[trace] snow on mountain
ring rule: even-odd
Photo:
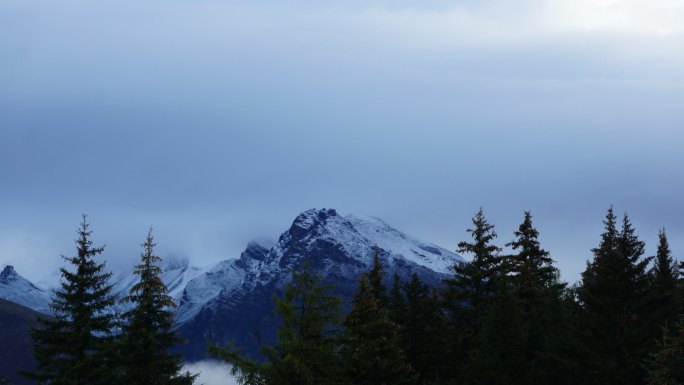
[[[282,234],[278,242],[270,249],[255,242],[250,243],[239,259],[220,262],[212,269],[188,283],[177,312],[178,321],[182,323],[190,319],[209,303],[220,295],[228,299],[231,293],[249,291],[260,285],[265,287],[272,279],[289,277],[290,270],[300,263],[303,257],[316,259],[325,264],[321,271],[325,276],[332,275],[346,276],[354,279],[371,264],[374,250],[379,250],[391,269],[397,265],[409,265],[423,268],[438,274],[448,274],[452,266],[462,260],[458,255],[438,246],[417,240],[393,228],[381,220],[373,217],[351,215],[343,216],[331,209],[311,209],[297,216],[289,230]],[[325,253],[326,245],[332,245]]]
[[[300,268],[306,262],[315,273],[320,274],[325,282],[334,284],[337,294],[348,300],[355,291],[360,275],[372,265],[373,254],[377,251],[387,273],[388,282],[394,273],[407,281],[414,271],[429,285],[439,285],[454,265],[463,261],[460,256],[438,246],[417,240],[393,228],[378,218],[350,215],[344,216],[331,209],[313,209],[301,213],[272,248],[252,242],[238,259],[221,262],[212,269],[189,282],[183,294],[177,313],[177,319],[190,343],[184,350],[189,358],[200,358],[206,350],[206,339],[222,343],[231,341],[251,352],[255,352],[260,342],[274,338],[276,326],[271,313],[273,306],[272,296],[279,293],[290,278],[292,270]]]
[[[251,242],[237,259],[226,260],[206,268],[192,267],[186,259],[167,258],[162,261],[162,279],[177,303],[176,316],[180,331],[190,341],[182,350],[187,359],[202,359],[206,353],[206,341],[226,343],[231,341],[252,355],[258,355],[258,345],[275,339],[278,323],[273,314],[273,295],[282,295],[282,289],[291,278],[292,271],[301,268],[305,263],[326,282],[335,286],[335,294],[342,296],[345,301],[350,299],[356,289],[360,275],[372,266],[373,253],[377,252],[386,272],[387,285],[395,274],[407,281],[415,271],[426,284],[437,287],[450,273],[450,268],[463,260],[456,254],[438,246],[418,240],[394,228],[377,218],[354,215],[342,215],[332,209],[312,209],[299,214],[275,244]],[[18,275],[11,266],[6,266],[0,274],[0,297],[48,314],[50,293]],[[129,270],[116,273],[113,279],[113,293],[120,298],[128,294],[138,278]],[[121,312],[131,306],[118,304],[114,310]],[[59,281],[58,276],[51,276],[46,279],[54,285]]]
[[[34,284],[27,280],[17,275],[12,266],[7,266],[0,276],[0,297],[18,303],[34,310],[48,314],[52,312],[47,305],[50,300],[50,290],[60,288],[61,273],[57,270],[41,279],[38,284]],[[169,294],[178,303],[185,287],[190,281],[210,269],[191,266],[187,258],[163,258],[161,266],[162,270],[161,279],[169,290]],[[134,266],[128,270],[120,271],[114,275],[111,282],[113,283],[112,292],[119,300],[128,295],[131,289],[138,281],[139,277],[133,273]],[[133,305],[119,303],[118,300],[114,307],[115,311],[122,312]],[[3,281],[11,281],[15,283],[6,287]],[[50,288],[45,290],[40,287]],[[28,287],[34,289],[24,289]]]
[[[47,314],[51,313],[49,306],[51,293],[47,290],[40,288],[21,276],[15,271],[14,267],[10,265],[6,265],[0,273],[0,298],[25,306],[39,312]]]
[[[381,220],[374,217],[349,215],[341,216],[334,210],[317,210],[313,209],[305,212],[298,216],[293,225],[295,234],[301,231],[309,232],[305,241],[311,244],[317,241],[324,240],[338,243],[344,248],[347,255],[354,256],[368,265],[374,249],[380,249],[387,253],[391,263],[403,260],[429,269],[438,273],[447,274],[455,263],[462,259],[454,253],[435,245],[422,242],[403,233],[393,228]],[[279,244],[281,248],[276,254],[285,254],[281,247],[288,245],[291,230]]]
[[[184,290],[188,283],[205,272],[207,268],[198,267],[189,265],[189,259],[182,259],[180,264],[173,264],[169,263],[163,271],[161,276],[162,280],[166,285],[169,291],[169,295],[175,299],[178,303],[178,301],[182,295]]]
[[[379,219],[372,217],[351,215],[343,216],[332,209],[312,210],[304,212],[297,217],[288,231],[282,234],[278,242],[267,256],[266,261],[275,271],[282,271],[296,267],[304,257],[312,264],[322,264],[322,274],[326,276],[332,274],[346,275],[341,269],[346,269],[348,274],[360,273],[371,266],[373,254],[377,251],[387,270],[399,273],[406,272],[404,267],[409,267],[410,273],[415,269],[439,275],[449,274],[451,267],[458,263],[462,262],[462,258],[456,254],[438,246],[417,240],[396,229]]]
[[[180,299],[180,304],[177,310],[177,322],[181,323],[187,321],[197,314],[205,304],[220,295],[228,296],[240,294],[240,290],[254,286],[256,276],[264,267],[262,262],[268,251],[267,247],[255,242],[250,242],[238,260],[229,260],[220,262],[211,269],[188,282]]]
[[[169,290],[169,295],[174,298],[175,302],[178,303],[188,282],[205,272],[208,268],[203,268],[191,266],[187,258],[164,258],[161,265],[162,271],[161,276],[162,280]],[[117,296],[119,300],[128,295],[131,289],[138,281],[139,277],[133,273],[133,267],[130,271],[120,272],[116,277],[113,285],[112,292]],[[133,305],[120,303],[116,305],[116,309],[121,312]]]

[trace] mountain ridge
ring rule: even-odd
[[[305,264],[325,282],[335,287],[335,294],[348,301],[356,289],[360,275],[372,266],[373,254],[377,253],[385,268],[388,286],[395,273],[406,282],[414,272],[426,283],[434,287],[439,285],[449,276],[452,266],[463,261],[460,256],[439,246],[413,238],[375,217],[355,215],[342,215],[333,209],[309,209],[297,215],[288,229],[279,236],[276,243],[251,241],[238,258],[221,261],[207,268],[193,267],[188,260],[166,259],[162,266],[162,278],[179,307],[175,308],[177,327],[189,343],[180,349],[189,360],[203,359],[206,353],[206,342],[211,341],[222,344],[233,342],[253,356],[259,356],[259,345],[275,340],[278,323],[273,314],[273,295],[282,295],[282,290],[289,281],[293,270],[302,268]],[[0,297],[46,313],[49,299],[47,292],[20,276],[10,267],[0,275]],[[127,294],[137,277],[129,273],[119,273],[112,292],[120,298]],[[132,304],[118,304],[114,311],[121,312]],[[19,298],[23,292],[32,294]]]
[[[411,274],[416,272],[422,280],[432,286],[437,286],[447,277],[452,266],[463,261],[460,256],[436,245],[417,240],[393,228],[378,218],[350,215],[343,216],[333,209],[310,209],[298,215],[287,230],[280,235],[276,244],[269,249],[257,243],[250,243],[237,260],[223,261],[210,271],[189,282],[184,292],[177,312],[180,330],[190,342],[183,350],[189,359],[201,359],[206,351],[205,341],[210,340],[220,344],[233,343],[255,357],[259,355],[259,344],[274,341],[278,324],[273,315],[273,296],[281,294],[284,287],[290,280],[292,270],[302,268],[305,264],[326,283],[332,284],[345,303],[352,297],[361,274],[371,267],[374,253],[378,253],[387,273],[386,277],[388,285],[394,273],[404,280],[410,279]]]
[[[0,299],[4,299],[11,302],[16,303],[44,314],[51,314],[49,306],[51,292],[40,287],[18,274],[12,265],[5,265],[0,273]]]

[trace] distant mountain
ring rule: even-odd
[[[0,275],[0,297],[15,302],[19,303],[32,309],[47,314],[53,314],[49,307],[51,291],[40,287],[44,285],[54,289],[58,288],[61,276],[58,270],[41,280],[41,285],[32,283],[18,274],[12,266],[6,266]],[[161,265],[162,271],[161,278],[168,288],[170,294],[178,303],[188,282],[208,270],[207,269],[191,266],[187,258],[164,258]],[[116,272],[112,279],[112,292],[119,300],[128,295],[133,285],[137,282],[138,278],[133,272],[133,267],[128,270]],[[121,312],[127,309],[132,305],[117,303],[114,310]]]
[[[49,309],[50,295],[51,294],[48,290],[41,288],[19,275],[11,265],[6,265],[0,273],[0,298],[17,303],[39,312],[46,314],[50,314],[51,310]]]
[[[39,287],[19,275],[12,266],[6,266],[0,273],[0,378],[7,377],[15,384],[29,384],[34,383],[17,375],[17,371],[21,369],[33,369],[35,362],[32,357],[32,341],[28,330],[35,325],[38,316],[46,316],[52,312],[49,308],[50,292]],[[188,281],[205,271],[204,270],[190,266],[187,259],[180,260],[169,259],[164,261],[163,267],[162,278],[169,289],[171,295],[178,299],[182,293]],[[114,283],[113,292],[120,298],[128,294],[131,288],[137,281],[137,277],[129,272],[125,273],[121,272],[119,280]],[[121,312],[133,305],[116,304],[115,310]]]
[[[343,216],[331,209],[312,210],[301,213],[274,246],[270,247],[256,243],[250,243],[239,259],[221,262],[209,271],[188,282],[180,301],[177,316],[181,332],[190,342],[182,349],[189,360],[204,358],[207,340],[222,343],[232,342],[253,356],[258,356],[258,346],[263,342],[270,343],[275,339],[278,321],[273,314],[273,295],[281,293],[284,286],[290,279],[292,270],[301,268],[305,260],[314,272],[320,274],[325,282],[333,284],[337,293],[347,300],[354,294],[360,275],[371,267],[374,250],[378,251],[387,273],[387,284],[395,273],[407,281],[413,272],[418,273],[422,280],[431,285],[438,285],[449,273],[451,267],[463,261],[459,255],[437,246],[417,240],[393,228],[378,218],[355,216]]]
[[[24,378],[17,373],[21,370],[29,370],[33,369],[35,365],[35,361],[32,356],[32,340],[29,332],[30,328],[36,325],[38,317],[45,317],[45,315],[32,310],[26,307],[16,303],[2,299],[0,299],[0,378],[6,377],[14,384],[32,384],[33,382]]]
[[[161,276],[162,280],[166,285],[170,294],[174,299],[178,303],[188,282],[205,272],[207,270],[190,265],[188,259],[166,258],[162,260],[162,272]],[[116,276],[112,291],[120,300],[129,294],[131,289],[138,281],[139,277],[133,274],[132,271],[122,272]],[[131,304],[122,304],[118,303],[115,308],[120,312],[130,308]]]
[[[350,215],[341,215],[333,209],[312,209],[298,215],[288,230],[282,233],[275,244],[251,242],[238,258],[220,262],[212,267],[204,269],[191,266],[188,260],[164,259],[162,278],[177,302],[176,317],[179,330],[189,343],[180,349],[189,361],[205,358],[207,340],[223,344],[232,342],[254,357],[259,357],[258,348],[260,344],[274,342],[279,321],[273,312],[273,296],[281,294],[293,271],[307,262],[314,273],[320,274],[325,282],[334,285],[337,294],[348,301],[355,292],[360,275],[371,267],[373,252],[377,250],[387,273],[386,278],[389,287],[394,273],[407,281],[415,271],[425,283],[435,286],[450,274],[451,267],[463,261],[460,256],[438,246],[418,240],[393,228],[378,218]],[[48,314],[50,293],[18,275],[11,266],[6,266],[0,274],[0,297]],[[113,281],[113,291],[120,299],[127,294],[138,279],[129,271],[117,272]],[[114,310],[121,312],[131,306],[118,304]],[[50,282],[58,281],[51,276]]]

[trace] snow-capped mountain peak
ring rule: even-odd
[[[255,353],[260,342],[252,336],[256,328],[264,339],[274,338],[276,328],[272,317],[273,295],[278,293],[291,278],[291,273],[305,264],[325,281],[334,285],[336,292],[346,299],[350,298],[356,289],[360,275],[372,266],[373,255],[377,252],[385,268],[389,281],[394,273],[407,281],[415,271],[428,285],[439,285],[448,274],[451,267],[463,261],[460,256],[441,247],[415,239],[396,229],[379,219],[365,216],[342,215],[333,209],[312,209],[300,213],[272,247],[257,243],[250,243],[238,259],[223,261],[207,272],[190,281],[183,292],[177,314],[177,321],[191,343],[184,349],[190,358],[200,358],[206,350],[205,341],[212,340],[221,343],[231,341]]]
[[[6,265],[0,273],[0,282],[8,282],[16,280],[17,274],[13,266],[11,265]]]
[[[356,289],[360,275],[372,266],[373,254],[377,253],[385,269],[388,282],[394,274],[407,281],[415,271],[426,284],[437,286],[450,274],[450,268],[463,261],[460,256],[441,247],[418,240],[394,228],[378,218],[360,215],[342,215],[333,209],[310,209],[296,216],[290,227],[280,235],[277,242],[250,242],[238,258],[225,260],[206,268],[198,268],[191,265],[187,258],[164,258],[162,265],[162,279],[177,303],[176,318],[179,328],[190,344],[182,348],[188,359],[200,359],[205,356],[207,339],[219,343],[235,342],[239,346],[257,355],[259,343],[274,339],[278,324],[272,316],[273,296],[279,294],[292,275],[292,271],[306,265],[325,282],[334,285],[336,294],[348,301]],[[0,273],[0,297],[48,314],[50,293],[20,276],[12,266],[5,266]],[[130,269],[115,275],[113,293],[122,298],[139,279]],[[131,304],[118,304],[116,310],[120,312]],[[259,338],[253,337],[257,329]]]
[[[0,273],[0,298],[17,303],[43,313],[50,313],[49,302],[50,304],[50,292],[35,285],[17,273],[13,266],[7,264]]]
[[[198,313],[203,307],[207,303],[221,295],[240,295],[239,290],[246,288],[252,288],[261,276],[261,272],[264,268],[264,261],[270,250],[261,243],[250,242],[238,259],[228,260],[220,262],[212,268],[188,282],[183,291],[177,313],[177,320],[182,323],[190,319]]]
[[[331,243],[339,248],[327,248],[328,255],[320,257],[331,258],[340,252],[366,266],[370,266],[372,255],[376,250],[387,257],[389,263],[406,261],[442,274],[448,274],[455,263],[459,263],[463,260],[456,254],[438,246],[417,240],[394,228],[378,218],[368,216],[352,215],[343,216],[333,209],[310,209],[297,216],[289,230],[283,234],[275,248],[273,258],[279,259],[282,267],[288,266],[292,258],[296,260],[305,252],[316,248],[316,244]]]

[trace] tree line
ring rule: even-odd
[[[145,385],[192,385],[197,375],[182,372],[182,356],[170,352],[171,347],[183,341],[175,334],[173,312],[174,302],[161,278],[160,258],[154,254],[154,243],[151,228],[146,238],[140,260],[134,271],[139,280],[121,302],[133,305],[121,315],[112,310],[118,299],[112,294],[111,273],[105,271],[105,263],[98,263],[94,258],[103,251],[103,247],[93,247],[89,225],[84,216],[78,231],[76,255],[63,257],[68,266],[60,268],[61,278],[60,286],[53,294],[50,307],[54,314],[53,318],[39,318],[39,326],[30,332],[34,342],[33,351],[37,364],[35,370],[22,373],[39,384],[62,385],[107,385],[122,384]]]
[[[542,247],[531,214],[527,211],[512,240],[504,245],[512,251],[504,254],[495,230],[480,209],[473,218],[469,239],[458,244],[458,252],[471,256],[470,261],[453,266],[453,274],[438,287],[429,287],[414,273],[407,282],[396,276],[388,277],[377,253],[371,268],[359,278],[358,289],[348,305],[332,293],[334,289],[306,267],[292,272],[292,279],[280,297],[274,296],[275,311],[282,321],[275,344],[262,346],[263,361],[252,360],[233,347],[211,345],[210,354],[231,364],[241,383],[252,385],[388,385],[600,384],[669,385],[684,384],[684,266],[672,257],[665,230],[660,231],[656,256],[645,256],[645,249],[626,213],[620,222],[610,207],[605,218],[603,234],[577,285],[563,283],[551,254]],[[55,317],[42,319],[32,333],[37,368],[25,374],[40,384],[192,384],[197,376],[182,371],[182,358],[169,350],[181,341],[173,330],[173,301],[160,277],[159,257],[154,254],[154,241],[150,229],[135,273],[139,280],[122,301],[131,305],[122,315],[111,310],[116,302],[104,263],[94,261],[104,248],[94,246],[85,216],[78,231],[76,254],[65,258],[60,288],[55,291],[51,304]]]
[[[307,268],[295,271],[281,298],[275,297],[276,311],[282,321],[277,340],[272,346],[262,346],[263,361],[252,360],[231,346],[211,346],[210,353],[234,366],[232,371],[244,385],[423,385],[460,384],[471,385],[588,384],[680,385],[684,383],[684,317],[682,309],[684,294],[684,264],[677,264],[671,253],[665,230],[660,231],[656,256],[645,256],[645,247],[626,213],[620,221],[610,207],[604,221],[604,232],[578,283],[571,286],[561,282],[559,272],[549,252],[540,245],[539,234],[528,211],[510,243],[504,244],[513,251],[505,254],[496,242],[497,234],[480,209],[473,218],[469,240],[459,243],[458,252],[472,256],[471,261],[454,266],[452,276],[440,287],[430,288],[415,274],[405,283],[394,274],[390,288],[385,286],[384,269],[377,254],[371,269],[361,276],[357,290],[345,315],[342,299],[331,294],[333,289]]]

